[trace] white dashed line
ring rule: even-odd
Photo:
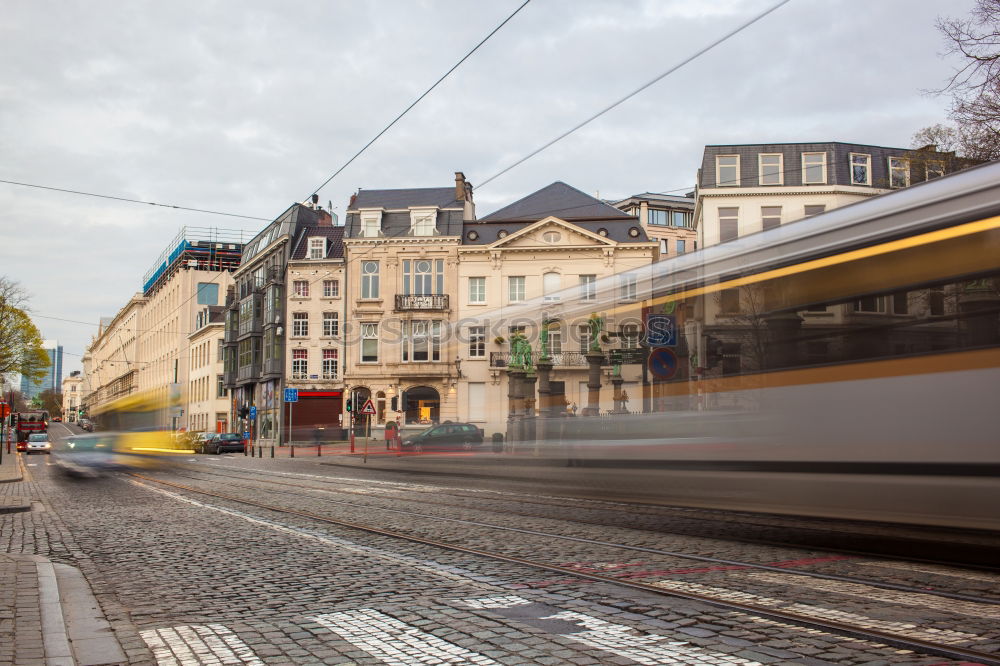
[[[394,666],[404,666],[439,663],[456,664],[475,664],[485,666],[501,666],[499,662],[439,638],[374,609],[359,609],[316,616],[312,619],[378,660]]]
[[[663,664],[694,666],[717,664],[722,665],[740,664],[746,666],[762,666],[757,662],[697,647],[683,641],[672,641],[668,637],[642,632],[629,626],[610,622],[588,615],[571,611],[562,611],[552,614],[540,614],[534,618],[539,621],[558,620],[582,627],[580,631],[561,632],[557,635],[644,665],[657,666]],[[533,604],[520,596],[507,595],[463,600],[463,604],[472,609],[502,609]]]
[[[779,607],[783,610],[809,617],[846,623],[866,629],[873,629],[910,638],[948,644],[952,644],[985,639],[977,635],[951,630],[941,630],[930,628],[924,628],[912,623],[881,620],[858,614],[801,603],[789,603],[785,600],[701,584],[671,580],[661,580],[650,584],[660,587],[698,594],[726,601],[732,601],[766,607]]]
[[[1000,619],[1000,606],[938,597],[929,595],[882,589],[862,584],[809,578],[802,576],[772,572],[749,572],[739,576],[748,579],[783,585],[791,585],[849,596],[873,600],[883,603],[887,606],[898,605],[915,606],[976,617]]]
[[[154,629],[141,631],[140,634],[153,653],[159,666],[185,666],[189,664],[246,664],[252,666],[263,666],[264,662],[257,656],[253,649],[238,638],[231,630],[220,624],[186,625],[169,628]]]

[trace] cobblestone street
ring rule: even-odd
[[[671,533],[655,523],[667,513],[605,501],[561,498],[543,491],[505,490],[469,480],[392,475],[312,459],[282,460],[205,456],[172,459],[167,467],[90,479],[65,478],[47,456],[21,458],[24,479],[0,485],[6,503],[27,500],[31,510],[0,514],[3,551],[11,556],[38,555],[79,571],[85,577],[128,663],[169,664],[269,663],[672,664],[944,664],[950,660],[705,603],[617,585],[613,579],[784,610],[821,620],[835,620],[902,637],[990,652],[998,650],[996,575],[972,570],[880,560],[819,551],[724,540],[717,524],[704,537]],[[40,637],[19,624],[11,648],[0,653],[2,664],[44,663]],[[385,535],[319,520],[315,516],[389,532]],[[713,565],[685,558],[722,558],[747,564]],[[502,562],[469,549],[516,559]],[[673,519],[691,522],[693,512],[681,512]],[[576,578],[571,571],[606,577],[601,579]],[[460,547],[465,551],[432,545],[421,540]],[[555,572],[532,564],[566,567]],[[634,521],[613,520],[630,513]]]

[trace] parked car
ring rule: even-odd
[[[193,448],[196,453],[204,454],[209,452],[208,445],[215,437],[217,433],[203,432],[190,433],[191,448]]]
[[[417,434],[404,437],[402,443],[403,450],[421,451],[432,450],[463,450],[470,451],[482,446],[484,439],[483,431],[475,425],[464,423],[446,423],[439,425],[433,426]]]
[[[41,453],[50,454],[52,446],[47,433],[36,433],[29,435],[28,440],[27,438],[25,453],[29,455],[32,453]]]
[[[78,425],[84,430],[88,432],[93,432],[94,428],[93,422],[89,419],[85,418],[79,419]]]
[[[244,452],[246,445],[246,441],[240,433],[224,433],[216,435],[205,444],[206,452],[211,453],[216,455],[227,452]]]

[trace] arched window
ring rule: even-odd
[[[426,386],[418,386],[406,390],[403,397],[404,415],[404,422],[409,425],[431,425],[439,422],[440,396],[437,390]]]
[[[561,274],[554,272],[548,272],[543,275],[543,292],[545,301],[557,301],[561,299],[557,292],[561,289]]]

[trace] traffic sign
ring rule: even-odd
[[[648,314],[646,321],[647,338],[648,346],[653,348],[662,347],[673,347],[677,345],[676,322],[676,315],[668,314]]]
[[[671,350],[664,347],[652,349],[649,358],[649,368],[652,374],[658,378],[663,379],[671,379],[676,373],[678,364],[676,354]]]
[[[298,389],[294,388],[284,388],[284,402],[289,403],[298,401]]]
[[[368,399],[364,404],[362,408],[359,413],[365,415],[372,415],[376,414],[375,408],[371,399]]]
[[[255,419],[257,415],[257,409],[254,405],[249,408],[249,418],[251,419]]]

